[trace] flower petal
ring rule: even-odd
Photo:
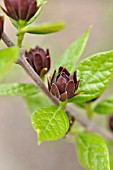
[[[53,95],[59,99],[60,98],[60,94],[58,89],[56,85],[53,83],[50,91]]]
[[[26,58],[26,59],[33,69],[34,66],[31,60],[27,57]]]
[[[47,71],[49,71],[50,70],[51,62],[49,55],[46,59],[45,64],[46,69],[47,67]]]
[[[64,67],[60,66],[58,71],[58,75],[61,71],[62,73],[63,68]]]
[[[66,68],[65,67],[62,71],[63,73],[64,71],[66,75],[69,76],[70,76],[70,74]]]
[[[76,85],[77,82],[77,71],[75,71],[73,75],[73,78]]]
[[[50,92],[51,87],[50,82],[48,76],[47,78],[48,88]]]
[[[0,16],[0,39],[3,32],[4,22],[4,17],[2,16]]]
[[[29,21],[35,14],[39,8],[38,8],[36,0],[33,0],[30,5],[28,11],[26,19],[26,21]]]
[[[46,52],[44,51],[45,50],[37,46],[35,49],[34,53],[36,54],[40,54],[41,58],[42,56],[43,63],[45,63],[46,56]]]
[[[62,76],[61,74],[57,80],[57,83],[56,84],[60,92],[60,94],[64,93],[66,91],[66,87],[67,79],[63,77]]]
[[[55,85],[56,83],[56,71],[55,69],[51,80],[51,86],[53,82]]]
[[[26,18],[29,6],[28,0],[19,0],[19,5],[18,3],[19,7],[18,5],[19,12],[18,10],[19,15],[19,19],[24,20],[26,20]]]
[[[46,56],[50,56],[50,53],[48,47],[46,50]]]
[[[59,100],[63,102],[66,101],[67,97],[67,92],[66,92],[62,94],[61,95]]]
[[[26,59],[33,68],[34,68],[33,57],[33,53],[31,49],[28,53],[26,50],[25,55]]]
[[[67,98],[69,99],[73,97],[75,92],[75,85],[73,80],[70,80],[68,84],[67,85],[66,89],[67,93]]]
[[[43,62],[41,56],[38,54],[37,53],[34,57],[33,61],[34,63],[34,68],[38,75],[40,75],[40,73],[43,68]]]
[[[75,86],[75,92],[77,90],[80,82],[80,80],[78,80]]]
[[[4,1],[7,11],[2,8],[3,11],[10,17],[15,20],[18,20],[18,16],[12,3],[10,0],[4,0]]]
[[[18,17],[19,19],[18,10],[18,4],[19,0],[10,0],[10,3],[14,5],[13,6]]]

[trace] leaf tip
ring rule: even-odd
[[[93,26],[91,25],[90,24],[86,31],[88,34],[90,32]]]
[[[57,22],[57,23],[59,27],[59,31],[65,28],[66,26],[66,22],[64,21],[59,21],[61,22]]]

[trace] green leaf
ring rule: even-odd
[[[72,73],[75,71],[75,64],[78,60],[82,54],[87,42],[89,35],[89,31],[90,33],[91,26],[82,34],[83,35],[74,42],[67,48],[59,59],[55,66],[55,68],[57,71],[59,67],[62,66],[68,68],[66,69]]]
[[[84,133],[80,134],[77,138],[77,141],[76,146],[77,150],[78,158],[82,166],[87,170],[110,170],[109,157],[108,150],[106,145],[103,139],[100,137],[94,134],[91,134]]]
[[[77,93],[81,93],[79,95],[71,99],[72,102],[84,102],[89,101],[101,95],[103,92],[108,86],[112,79],[113,75],[113,51],[108,51],[110,52],[105,52],[96,54],[84,60],[79,64],[77,69],[78,71],[77,73],[78,77],[80,80],[79,89],[78,87]]]
[[[111,169],[109,170],[113,170],[113,154],[110,154],[110,167]]]
[[[39,34],[47,34],[57,32],[63,29],[64,27],[64,22],[52,22],[48,23],[38,24],[38,26],[32,27],[25,27],[18,32],[17,35],[19,35],[23,33]]]
[[[24,99],[28,109],[30,111],[31,115],[37,108],[50,106],[52,104],[50,102],[46,96],[41,94],[42,93],[38,93],[38,95],[28,96],[24,97]]]
[[[35,94],[39,92],[39,89],[37,88],[38,87],[32,84],[25,84],[19,83],[15,83],[13,84],[0,84],[0,95],[4,95],[17,96],[29,96]]]
[[[95,112],[99,114],[109,114],[113,113],[113,96],[111,96],[109,97],[96,105],[96,107],[94,109]]]
[[[17,59],[19,55],[19,48],[17,47],[10,47],[12,48],[3,49],[5,50],[0,50],[0,78],[1,80],[4,76],[10,69]]]
[[[69,128],[69,122],[68,118],[66,114],[62,108],[57,106],[50,106],[52,107],[47,107],[39,109],[38,109],[33,113],[32,120],[32,124],[35,130],[37,131],[38,135],[38,141],[39,145],[42,141],[49,140],[56,140],[61,138],[65,135]]]

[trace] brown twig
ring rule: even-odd
[[[92,122],[85,117],[80,114],[78,114],[75,110],[73,106],[69,105],[66,106],[66,111],[71,115],[75,115],[77,121],[81,123],[86,129],[86,130],[90,132],[94,132],[98,133],[104,137],[109,139],[113,141],[113,134],[108,131],[105,130],[98,127],[97,126],[94,122]],[[21,65],[26,71],[34,81],[39,87],[49,98],[52,102],[53,104],[58,105],[59,105],[59,103],[57,99],[49,93],[48,89],[46,87],[40,78],[25,59],[24,50],[25,49],[21,48],[20,53],[20,57],[17,63]],[[10,40],[4,32],[2,35],[2,39],[8,47],[14,46],[14,43],[10,41]]]
[[[1,37],[5,44],[9,47],[15,46],[15,45],[9,38],[5,33],[2,33]]]
[[[113,141],[113,134],[110,132],[104,129],[99,128],[95,123],[90,120],[87,119],[87,118],[80,114],[76,112],[74,107],[76,107],[72,104],[68,104],[66,108],[66,111],[74,115],[75,115],[76,120],[86,128],[86,131],[91,132],[95,132],[103,136],[104,137],[109,139]]]
[[[17,62],[17,64],[21,65],[24,69],[34,81],[38,86],[46,95],[51,100],[53,104],[58,105],[59,105],[59,103],[57,99],[52,95],[50,93],[42,81],[40,77],[36,73],[27,61],[25,57],[24,50],[22,47],[20,50],[20,56]],[[4,32],[1,37],[5,44],[9,47],[15,46],[14,45],[14,44],[8,37]]]

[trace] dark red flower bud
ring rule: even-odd
[[[41,48],[37,46],[35,49],[30,49],[30,51],[25,53],[26,58],[29,63],[38,75],[43,76],[50,70],[50,67],[51,63],[50,58],[49,49],[46,50],[46,52]]]
[[[55,70],[50,83],[48,80],[48,83],[49,91],[56,97],[61,101],[64,102],[62,101],[66,101],[66,99],[69,99],[75,96],[75,92],[77,89],[80,81],[78,80],[77,82],[77,72],[76,70],[72,76],[70,73],[65,69],[67,68],[60,67],[59,70],[57,77],[56,74],[56,70]]]
[[[109,127],[113,133],[113,114],[112,114],[109,119]]]
[[[35,0],[4,0],[4,5],[5,3],[6,11],[5,9],[1,7],[2,9],[6,14],[7,15],[13,19],[17,21],[20,19],[21,20],[29,21],[35,14],[39,8],[37,5],[37,1]]]
[[[3,32],[4,21],[4,17],[2,16],[0,16],[0,39]]]

